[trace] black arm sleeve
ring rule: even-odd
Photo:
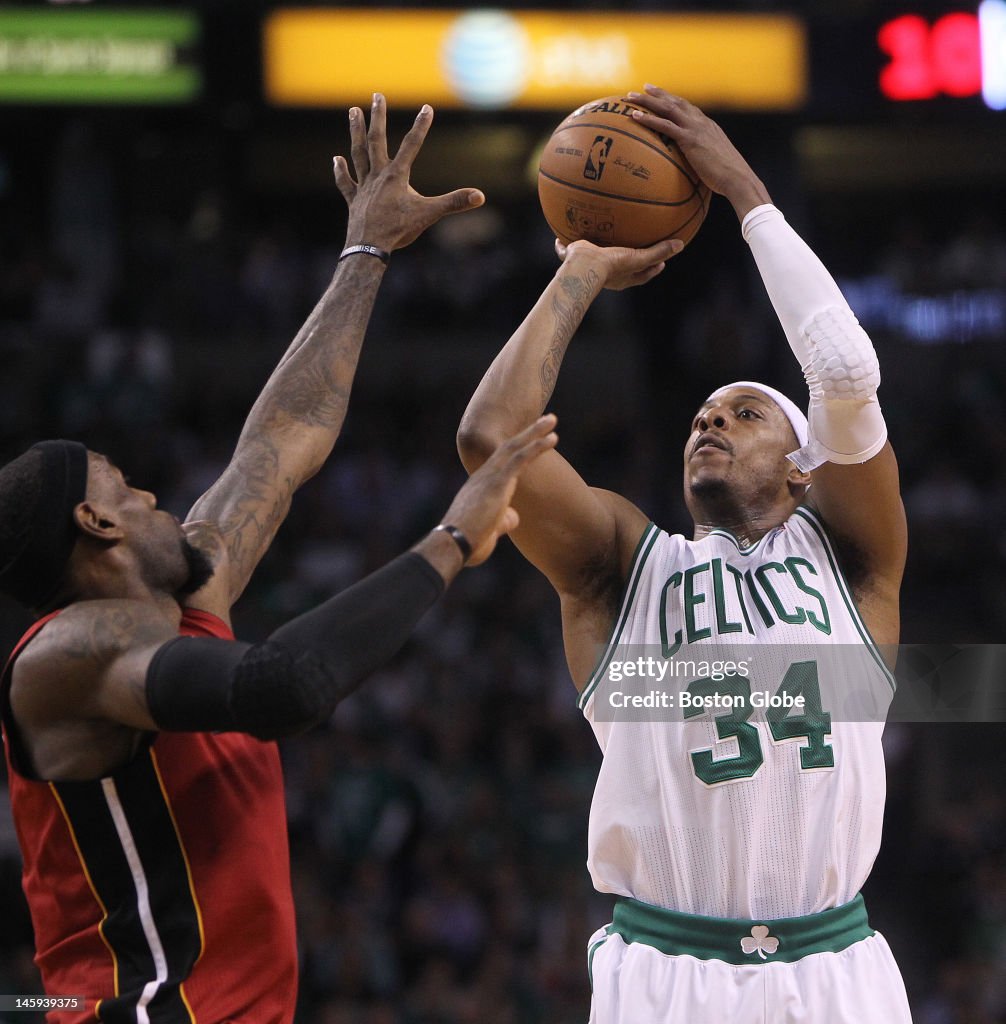
[[[347,668],[347,674],[358,681],[388,660],[404,643],[421,617],[439,598],[445,589],[443,578],[424,558],[413,552],[407,552],[314,609],[281,626],[268,639],[298,649],[306,648],[338,658]]]
[[[264,643],[251,645],[207,638],[177,638],[162,646],[153,658],[146,677],[147,703],[158,727],[170,731],[243,731],[267,740],[300,732],[328,718],[336,704],[401,647],[419,620],[445,590],[444,580],[424,558],[410,551],[323,604],[277,629]]]

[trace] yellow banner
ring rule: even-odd
[[[272,104],[296,106],[337,106],[368,103],[372,91],[382,91],[394,106],[413,107],[425,102],[442,107],[495,109],[509,108],[566,110],[595,97],[639,88],[651,81],[707,107],[725,109],[788,110],[799,108],[807,99],[806,40],[803,22],[787,15],[566,13],[538,11],[377,9],[277,9],[264,23],[265,92]]]

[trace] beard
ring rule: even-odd
[[[728,517],[734,512],[737,502],[733,489],[721,476],[694,481],[689,484],[689,491],[692,498],[709,510]]]
[[[730,494],[730,487],[722,477],[698,479],[689,483],[689,489],[691,494],[696,497],[720,501]]]
[[[186,562],[188,573],[186,581],[176,592],[177,596],[182,597],[190,596],[202,588],[214,576],[215,568],[210,558],[201,550],[184,538],[182,538],[182,551]]]

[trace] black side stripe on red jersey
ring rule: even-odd
[[[185,856],[158,776],[152,752],[148,749],[117,774],[97,781],[54,783],[91,882],[108,915],[102,926],[103,937],[115,961],[116,995],[99,1003],[98,1018],[110,1024],[177,1024],[194,1020],[180,987],[203,950],[198,908],[192,892]]]

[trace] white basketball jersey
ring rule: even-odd
[[[859,616],[824,529],[812,511],[803,508],[748,549],[722,530],[695,541],[648,526],[637,550],[612,638],[579,700],[604,755],[590,812],[588,866],[596,889],[690,914],[751,919],[804,916],[849,902],[863,886],[879,848],[886,787],[881,735],[895,684]],[[685,673],[659,685],[663,708],[639,711],[662,662],[672,673],[683,665]],[[725,651],[738,663],[724,676],[719,659]]]

